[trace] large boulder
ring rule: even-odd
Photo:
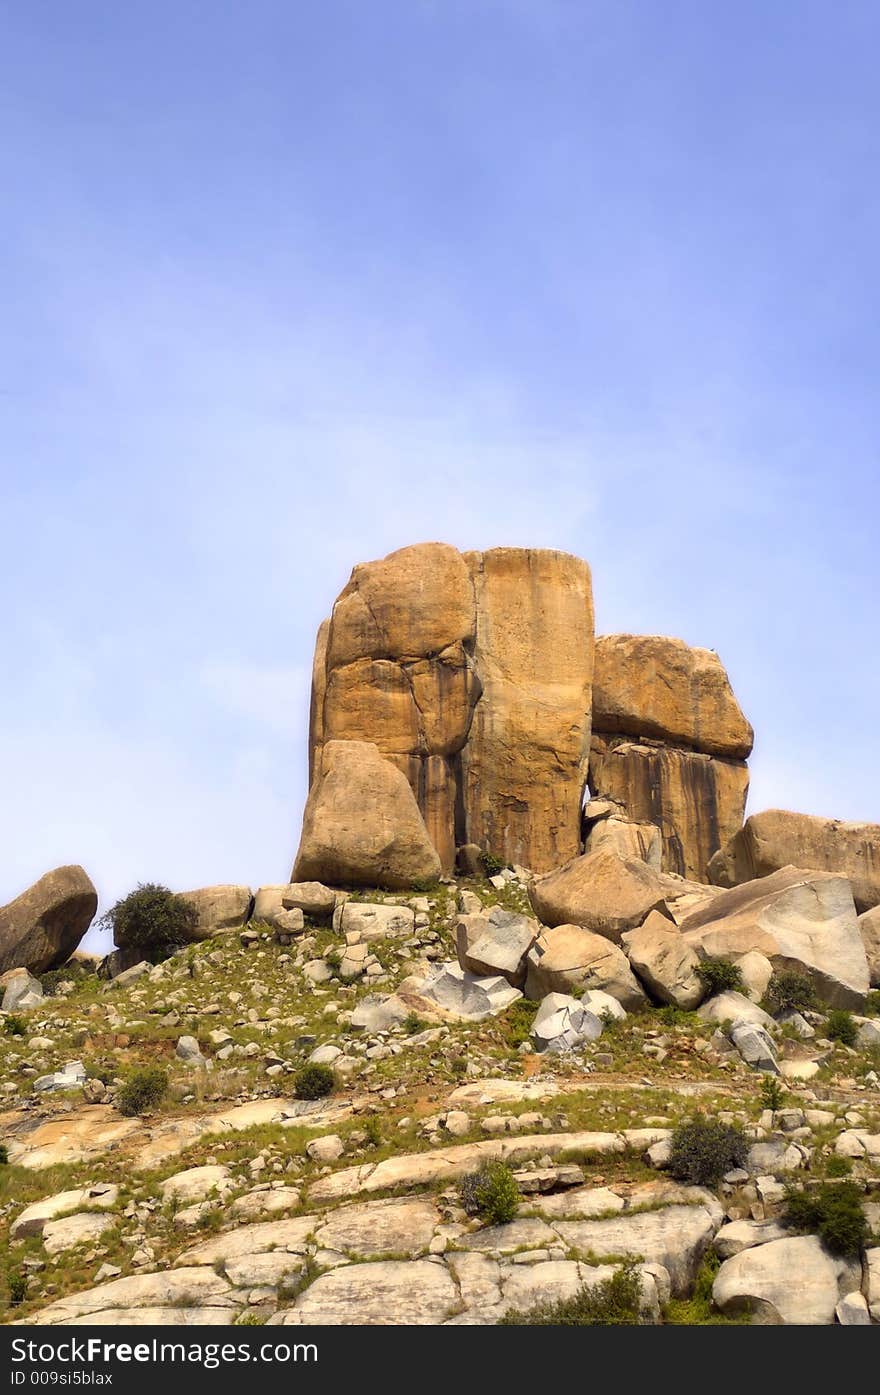
[[[663,845],[661,831],[656,825],[636,822],[614,816],[599,819],[590,827],[585,842],[585,853],[609,850],[621,857],[641,859],[656,871],[661,870]]]
[[[524,915],[508,911],[496,906],[486,914],[473,914],[460,917],[456,927],[456,946],[459,963],[463,969],[478,975],[491,976],[501,974],[516,988],[522,988],[526,973],[526,957],[540,930],[536,921]]]
[[[598,990],[608,993],[630,1012],[647,1007],[647,998],[623,951],[605,937],[576,925],[560,925],[542,931],[527,955],[525,994],[530,1000],[539,1000],[551,992],[574,993],[586,990]]]
[[[75,951],[95,916],[98,902],[97,892],[83,868],[77,865],[67,865],[47,873],[21,895],[0,909],[0,972],[20,967],[38,975],[63,965]]]
[[[685,939],[701,957],[735,958],[756,950],[772,963],[774,970],[795,969],[809,976],[820,999],[830,1006],[852,1008],[860,1006],[869,987],[868,967],[849,883],[845,877],[787,867],[760,880],[728,890],[687,917],[680,928]]]
[[[401,890],[440,877],[442,867],[406,777],[372,743],[364,741],[328,741],[322,750],[321,769],[312,784],[304,813],[302,837],[291,881],[317,881],[330,884],[380,886]]]
[[[751,816],[713,858],[709,871],[711,880],[721,886],[733,887],[791,866],[835,873],[849,879],[857,911],[864,912],[880,903],[880,825],[839,821],[772,808]]]
[[[830,1256],[816,1236],[802,1236],[775,1240],[745,1249],[723,1262],[713,1284],[713,1301],[724,1314],[752,1313],[752,1322],[770,1325],[823,1325],[833,1323],[842,1288],[847,1291],[849,1270],[846,1262]]]
[[[254,899],[251,887],[235,884],[219,884],[181,893],[179,895],[196,909],[197,921],[190,938],[195,941],[205,940],[223,932],[238,930],[244,927],[250,917]]]
[[[400,997],[417,1005],[420,1001],[429,1008],[439,1008],[442,1016],[451,1020],[477,1021],[500,1012],[522,997],[521,992],[511,986],[504,977],[475,975],[465,970],[457,963],[442,963],[434,968],[422,982],[405,981],[399,986]]]
[[[871,987],[880,987],[880,906],[873,908],[859,916],[858,925],[869,968]]]
[[[652,635],[614,634],[596,638],[593,703],[593,724],[597,731],[646,737],[713,755],[737,759],[747,759],[753,744],[753,731],[734,696],[727,673],[715,651],[690,646],[679,639]]]
[[[537,1052],[561,1053],[574,1050],[590,1041],[594,1041],[601,1036],[604,1024],[600,1016],[582,1005],[579,1001],[568,995],[560,993],[551,993],[544,998],[532,1024],[531,1033]]]
[[[632,967],[653,998],[664,1004],[670,1004],[685,1010],[694,1010],[705,996],[706,988],[698,973],[699,957],[674,924],[657,912],[651,912],[643,925],[625,934],[621,940]]]
[[[580,851],[581,804],[588,768],[593,660],[593,608],[590,570],[586,563],[565,553],[541,549],[501,548],[464,555],[472,577],[476,607],[475,667],[482,690],[467,743],[462,750],[463,800],[467,834],[458,841],[475,843],[504,860],[541,872],[557,866]]]
[[[746,763],[622,735],[607,734],[595,729],[591,745],[589,783],[593,795],[607,797],[622,805],[632,820],[658,825],[663,839],[662,869],[699,881],[707,881],[710,858],[742,826],[749,781]]]
[[[551,927],[563,924],[579,925],[618,943],[622,934],[642,923],[650,910],[664,906],[664,889],[659,875],[640,859],[622,858],[607,849],[574,858],[558,869],[533,879],[529,886],[529,899],[540,921]]]
[[[316,639],[310,720],[310,785],[320,778],[323,748],[334,740],[371,742],[407,777],[444,871],[452,871],[457,845],[473,844],[505,860],[543,871],[579,851],[581,801],[589,751],[593,638],[590,568],[578,559],[553,551],[505,548],[463,555],[446,544],[428,543],[399,550],[384,559],[357,566]]]

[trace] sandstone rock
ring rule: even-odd
[[[642,860],[655,870],[660,872],[662,864],[663,846],[661,831],[655,824],[639,823],[616,817],[604,817],[591,826],[586,839],[585,852],[589,854],[603,850],[610,851],[619,857]]]
[[[375,1325],[436,1325],[451,1317],[460,1305],[459,1289],[445,1265],[427,1259],[411,1261],[388,1260],[347,1265],[320,1275],[280,1318],[280,1325],[336,1325],[340,1324]]]
[[[856,1325],[871,1326],[871,1318],[867,1302],[864,1296],[858,1292],[853,1292],[846,1295],[838,1302],[835,1314],[839,1325]]]
[[[40,1310],[29,1320],[41,1325],[75,1324],[80,1323],[164,1324],[181,1320],[173,1314],[178,1304],[195,1324],[232,1321],[241,1299],[235,1299],[230,1283],[210,1269],[196,1268],[125,1277],[61,1299]]]
[[[591,743],[589,781],[591,791],[619,802],[632,820],[659,826],[663,840],[663,870],[706,882],[711,857],[741,827],[748,789],[748,771],[746,763],[617,736],[608,736],[596,729]]]
[[[482,692],[461,757],[466,834],[457,841],[475,843],[506,861],[543,873],[579,853],[581,808],[588,766],[593,658],[593,612],[590,570],[585,562],[561,552],[535,549],[501,548],[464,555],[471,573],[476,603],[476,634],[474,664]]]
[[[526,974],[526,956],[538,936],[540,928],[537,922],[526,916],[495,907],[487,913],[461,917],[456,927],[456,945],[459,964],[464,969],[474,974],[488,976],[503,975],[513,987],[522,988]]]
[[[845,1267],[842,1261],[832,1259],[816,1236],[803,1236],[777,1240],[744,1250],[722,1263],[713,1286],[713,1300],[721,1312],[733,1314],[752,1311],[752,1322],[774,1325],[820,1325],[833,1323],[839,1296],[839,1279]]]
[[[869,970],[871,987],[880,987],[880,906],[877,906],[859,916],[858,921],[859,929],[865,951]]]
[[[294,907],[285,903],[291,888],[287,883],[260,887],[255,895],[251,917],[253,924],[266,924],[287,934],[296,935],[304,930],[304,911],[298,906]]]
[[[323,747],[320,773],[313,782],[305,809],[302,837],[292,880],[403,888],[439,878],[441,865],[405,776],[381,755],[376,745],[362,741],[330,741]]]
[[[415,923],[414,911],[410,907],[378,903],[347,901],[341,909],[341,914],[334,918],[336,927],[349,938],[368,943],[385,938],[402,938],[413,934]]]
[[[596,1040],[602,1034],[603,1024],[600,1017],[584,1007],[574,998],[560,993],[550,993],[543,999],[533,1023],[531,1033],[537,1050],[558,1053],[573,1050],[589,1041]]]
[[[340,1251],[359,1259],[370,1259],[389,1254],[415,1256],[427,1251],[440,1218],[434,1202],[430,1197],[407,1197],[380,1200],[343,1206],[327,1215],[323,1222],[316,1226],[315,1239],[321,1249]]]
[[[737,992],[727,991],[715,995],[707,1000],[698,1010],[699,1017],[704,1021],[722,1026],[727,1022],[733,1024],[741,1022],[752,1024],[770,1030],[774,1025],[773,1018],[749,998]]]
[[[745,993],[753,1002],[758,1003],[763,999],[773,973],[773,966],[765,956],[755,951],[751,951],[734,960],[742,977]]]
[[[86,1243],[91,1244],[95,1243],[105,1231],[115,1224],[115,1219],[109,1215],[84,1212],[45,1222],[42,1232],[43,1245],[47,1254],[52,1256]]]
[[[622,950],[604,937],[576,925],[561,925],[542,931],[528,955],[525,995],[536,1002],[550,992],[575,992],[585,987],[605,991],[613,996],[630,1012],[647,1006],[647,999]]]
[[[63,965],[74,952],[91,924],[97,909],[97,892],[83,869],[75,864],[58,868],[46,874],[21,895],[0,909],[0,973],[16,968],[25,968],[38,975]]]
[[[193,905],[197,912],[198,920],[192,935],[194,941],[204,940],[224,931],[238,930],[244,927],[250,917],[254,899],[250,888],[242,885],[226,884],[206,887],[180,894],[181,898]]]
[[[332,1162],[341,1157],[344,1151],[344,1145],[341,1138],[337,1135],[328,1135],[311,1140],[306,1146],[307,1155],[313,1160],[320,1162]]]
[[[788,867],[758,880],[725,892],[683,921],[682,934],[699,955],[735,958],[750,951],[760,952],[778,970],[793,968],[808,975],[822,1001],[837,1007],[859,1007],[869,986],[868,968],[849,885],[844,877]]]
[[[658,912],[651,912],[642,926],[623,935],[622,944],[638,977],[656,1000],[687,1010],[695,1010],[705,995],[705,987],[697,972],[699,958],[674,925]]]
[[[229,1169],[221,1165],[207,1165],[188,1169],[172,1175],[160,1184],[159,1191],[164,1201],[189,1202],[202,1200],[216,1192],[218,1188],[229,1176]]]
[[[857,911],[864,912],[880,903],[880,825],[837,821],[778,809],[772,809],[749,816],[742,828],[724,843],[710,870],[710,877],[720,885],[731,887],[793,867],[827,872],[849,879]]]
[[[10,1013],[36,1006],[43,1001],[43,990],[40,981],[36,979],[24,968],[9,969],[0,976],[0,988],[3,992],[2,1003],[2,1011]]]
[[[230,1208],[231,1213],[238,1219],[247,1222],[259,1221],[266,1217],[276,1215],[287,1210],[296,1208],[300,1205],[301,1197],[300,1191],[291,1187],[278,1187],[268,1190],[254,1191],[246,1194],[233,1201]]]
[[[773,1241],[788,1238],[789,1234],[781,1224],[773,1220],[758,1221],[742,1219],[724,1224],[717,1232],[713,1244],[716,1253],[721,1260],[729,1259],[747,1249]]]
[[[640,925],[650,911],[664,905],[663,889],[658,875],[640,860],[620,858],[610,851],[601,851],[575,858],[556,870],[534,879],[529,885],[529,899],[540,921],[547,926],[578,925],[617,943],[623,933]]]
[[[78,1188],[55,1194],[27,1206],[12,1222],[9,1233],[12,1240],[41,1235],[47,1223],[76,1212],[87,1210],[110,1210],[116,1205],[119,1190],[117,1186],[106,1184],[98,1184],[91,1187]]]
[[[648,635],[616,634],[596,638],[593,704],[593,725],[597,731],[658,739],[669,744],[728,758],[745,759],[752,752],[753,732],[733,694],[726,671],[714,651],[692,647],[675,638]]]

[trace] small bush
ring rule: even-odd
[[[846,1046],[854,1046],[858,1036],[858,1028],[850,1012],[844,1009],[834,1009],[828,1013],[826,1024],[826,1036],[833,1041],[837,1041]]]
[[[875,989],[871,991],[866,995],[864,1013],[867,1016],[880,1016],[880,990]]]
[[[10,1036],[25,1036],[27,1029],[27,1024],[25,1018],[16,1014],[10,1014],[5,1017],[4,1026],[5,1033]]]
[[[27,1287],[27,1278],[24,1272],[17,1270],[10,1270],[7,1274],[7,1283],[10,1305],[16,1306],[22,1303],[25,1299]]]
[[[709,997],[727,991],[743,992],[744,982],[739,967],[730,960],[720,957],[711,957],[702,961],[697,967],[696,972],[706,987]]]
[[[779,1081],[775,1076],[766,1074],[761,1081],[759,1096],[762,1107],[775,1112],[780,1109],[786,1094]]]
[[[513,1219],[518,1209],[520,1195],[511,1170],[502,1162],[491,1162],[476,1172],[467,1175],[460,1181],[459,1190],[462,1206],[468,1215],[480,1217],[486,1224],[493,1225],[505,1224]]]
[[[784,970],[773,974],[766,990],[765,1001],[771,1012],[778,1013],[796,1011],[801,1012],[815,1008],[817,1003],[815,990],[812,982],[808,976],[795,970]]]
[[[488,878],[499,874],[507,865],[504,861],[488,851],[483,851],[480,859],[484,874]]]
[[[852,1172],[853,1166],[851,1158],[836,1154],[832,1154],[828,1156],[825,1167],[828,1177],[835,1178],[841,1178],[849,1176]]]
[[[641,1285],[637,1260],[629,1259],[611,1275],[592,1286],[584,1286],[571,1298],[540,1303],[525,1311],[509,1310],[500,1320],[499,1325],[605,1326],[641,1324]]]
[[[530,1041],[532,1027],[540,1004],[521,999],[510,1006],[505,1013],[501,1022],[509,1049],[516,1050],[522,1043]]]
[[[0,1143],[0,1165],[8,1165],[9,1160],[8,1153],[8,1148],[6,1144]]]
[[[428,1024],[412,1010],[402,1022],[402,1031],[408,1036],[413,1036],[419,1033],[425,1029]]]
[[[296,1072],[294,1079],[294,1094],[298,1099],[309,1100],[314,1100],[331,1094],[336,1086],[336,1075],[332,1068],[326,1065],[315,1063],[309,1063]]]
[[[727,1172],[742,1167],[748,1154],[749,1143],[740,1126],[724,1124],[697,1115],[678,1125],[672,1134],[669,1170],[675,1178],[697,1185],[716,1186]]]
[[[452,1058],[450,1062],[450,1069],[453,1074],[457,1076],[465,1075],[467,1072],[468,1064],[465,1057],[459,1055]]]
[[[784,1224],[801,1233],[816,1233],[831,1253],[843,1256],[859,1255],[869,1233],[863,1209],[860,1189],[851,1181],[824,1182],[816,1188],[793,1190],[788,1193],[782,1219]]]
[[[116,1096],[116,1107],[121,1114],[128,1116],[140,1115],[154,1108],[161,1102],[168,1090],[168,1077],[165,1071],[157,1066],[139,1068],[132,1072],[119,1089]]]
[[[101,923],[112,931],[115,944],[122,949],[133,948],[144,951],[145,957],[156,960],[166,957],[176,949],[192,940],[198,924],[198,914],[192,903],[170,891],[166,886],[148,883],[141,884],[107,911]]]
[[[383,1141],[383,1136],[381,1122],[376,1116],[370,1116],[365,1120],[364,1129],[368,1146],[375,1148],[381,1146]]]

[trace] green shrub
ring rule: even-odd
[[[540,1004],[523,999],[519,999],[508,1008],[504,1014],[502,1021],[502,1025],[509,1048],[515,1051],[522,1043],[530,1041],[532,1027]]]
[[[427,1027],[427,1023],[422,1019],[412,1010],[402,1022],[402,1030],[406,1035],[411,1036],[418,1034]]]
[[[743,1166],[749,1150],[749,1142],[739,1125],[724,1124],[698,1115],[677,1125],[672,1135],[669,1171],[676,1178],[696,1185],[716,1186],[727,1172]]]
[[[115,944],[122,949],[133,948],[144,951],[145,957],[156,960],[166,957],[177,948],[193,939],[198,923],[198,916],[195,906],[160,884],[142,884],[108,910],[102,918],[102,924],[112,931]]]
[[[383,1139],[382,1127],[379,1118],[375,1116],[370,1116],[365,1120],[364,1129],[368,1146],[375,1148],[381,1146]]]
[[[741,971],[738,966],[728,959],[720,957],[708,957],[697,966],[696,972],[706,987],[709,997],[727,991],[741,992],[745,989]]]
[[[826,1021],[826,1036],[833,1041],[837,1041],[846,1046],[854,1046],[858,1036],[858,1028],[851,1013],[844,1009],[833,1009],[828,1014]]]
[[[759,1096],[762,1107],[775,1112],[780,1109],[786,1094],[777,1077],[766,1074],[761,1081]]]
[[[465,1057],[458,1055],[451,1059],[450,1064],[450,1069],[453,1074],[458,1076],[467,1074],[468,1063]]]
[[[801,1012],[815,1008],[817,1004],[816,993],[812,982],[808,976],[795,970],[783,970],[773,974],[766,990],[765,1001],[771,1012],[778,1013],[796,1011]]]
[[[134,1070],[119,1089],[116,1096],[116,1107],[121,1114],[128,1116],[140,1115],[156,1107],[163,1099],[168,1089],[168,1076],[164,1070],[155,1065]]]
[[[7,1274],[7,1283],[10,1305],[16,1306],[22,1303],[26,1295],[27,1285],[27,1278],[25,1273],[20,1270],[9,1270]]]
[[[852,1172],[853,1167],[852,1160],[849,1158],[835,1153],[828,1156],[825,1166],[826,1174],[832,1178],[840,1178],[849,1176]]]
[[[571,1298],[540,1303],[525,1311],[508,1310],[500,1320],[499,1325],[605,1326],[642,1324],[641,1285],[637,1260],[629,1259],[609,1277],[591,1286],[584,1286]]]
[[[518,1209],[520,1194],[510,1168],[500,1162],[490,1162],[479,1170],[463,1177],[459,1185],[459,1190],[462,1206],[468,1215],[478,1216],[489,1225],[505,1224],[513,1219]]]
[[[865,1003],[864,1012],[866,1016],[880,1016],[880,990],[875,989],[870,991],[866,996]]]
[[[337,1080],[336,1075],[332,1068],[324,1064],[308,1063],[295,1073],[294,1080],[294,1094],[298,1099],[309,1100],[314,1100],[331,1094],[336,1086]]]
[[[0,1143],[0,1165],[8,1165],[9,1160],[8,1153],[8,1148],[6,1144]]]
[[[782,1220],[784,1224],[801,1233],[816,1233],[831,1253],[843,1256],[854,1256],[859,1254],[869,1233],[863,1209],[861,1191],[855,1183],[847,1181],[824,1182],[817,1187],[788,1191]]]
[[[488,851],[483,851],[480,859],[484,874],[488,878],[499,874],[507,865],[504,861]]]
[[[4,1029],[6,1034],[10,1036],[25,1036],[27,1029],[26,1019],[20,1015],[12,1013],[6,1016],[4,1022]]]

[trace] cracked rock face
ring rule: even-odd
[[[74,865],[58,868],[46,874],[21,895],[0,909],[0,973],[17,968],[25,968],[38,975],[64,964],[77,948],[95,916],[98,900],[96,889],[82,867]]]
[[[472,843],[504,860],[545,871],[579,852],[581,804],[588,761],[593,653],[593,613],[589,567],[577,558],[550,550],[506,548],[463,554],[445,544],[430,543],[402,549],[381,560],[357,566],[318,636],[314,661],[310,729],[310,780],[323,782],[322,752],[331,741],[370,742],[407,778],[443,872],[453,869],[456,846]],[[320,880],[335,879],[321,870]]]

